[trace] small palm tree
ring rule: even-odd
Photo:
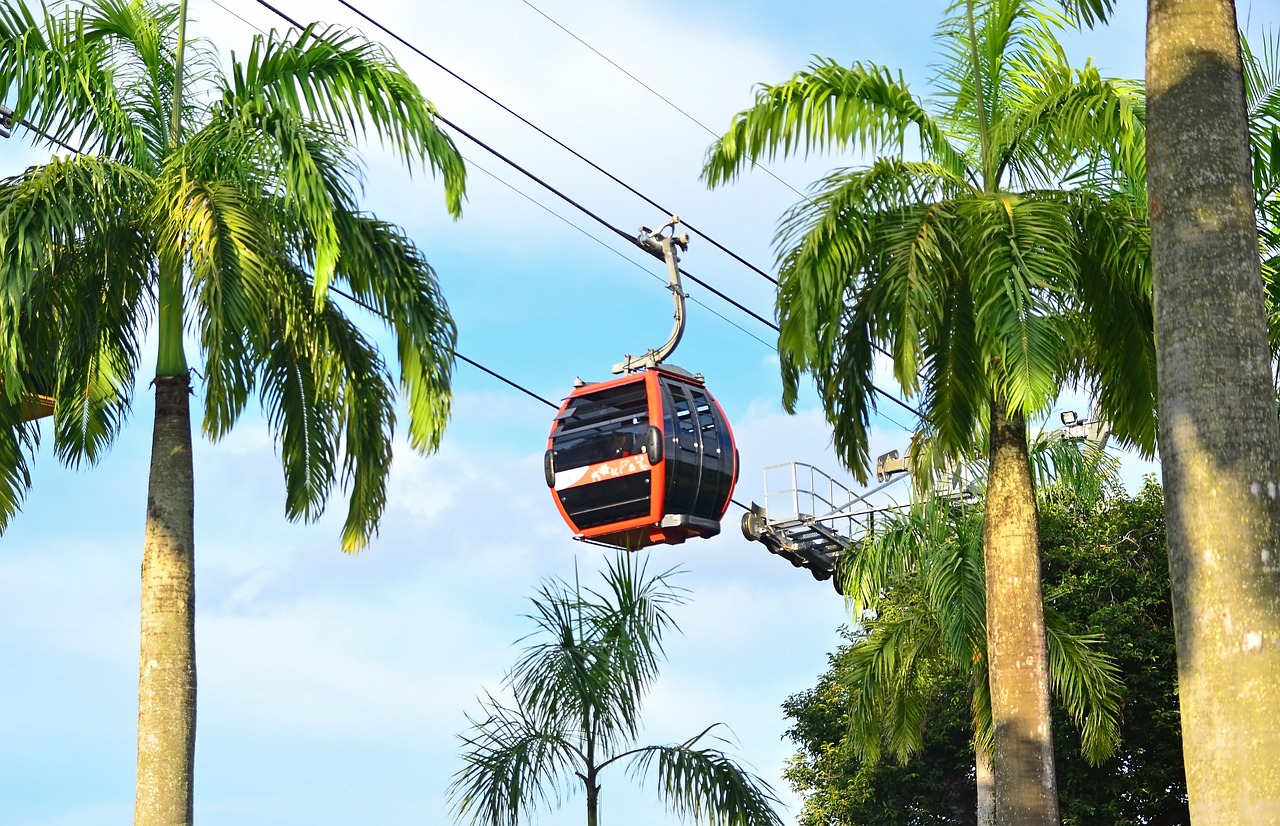
[[[53,138],[82,149],[0,182],[0,531],[16,511],[31,481],[28,468],[40,431],[16,412],[34,392],[52,396],[54,448],[63,463],[92,465],[111,444],[130,411],[143,338],[154,333],[160,345],[153,380],[156,406],[143,559],[136,824],[191,823],[195,712],[193,468],[191,454],[189,335],[194,337],[203,384],[203,431],[214,441],[229,433],[254,395],[263,403],[284,469],[288,518],[317,519],[337,483],[350,493],[342,547],[354,552],[371,540],[385,505],[398,388],[407,401],[409,445],[423,452],[437,447],[448,413],[454,327],[430,266],[402,231],[359,209],[356,140],[371,132],[411,166],[443,173],[447,206],[458,215],[464,182],[463,162],[418,88],[386,52],[354,33],[318,28],[254,38],[246,57],[224,74],[186,31],[185,7],[140,0],[93,0],[49,6],[15,3],[0,5],[0,93],[12,95],[12,109]],[[374,343],[332,300],[336,284],[385,319],[395,339],[399,370],[393,373]]]
[[[711,147],[702,175],[710,185],[725,184],[760,158],[848,147],[882,154],[865,168],[837,170],[815,184],[808,198],[784,216],[778,229],[780,353],[785,405],[793,410],[802,371],[813,377],[843,463],[863,480],[869,470],[868,433],[877,347],[891,354],[894,378],[906,393],[922,395],[924,440],[943,458],[964,461],[985,442],[989,464],[984,542],[997,804],[1002,822],[1049,824],[1057,821],[1049,711],[1049,675],[1039,577],[1038,526],[1028,453],[1027,420],[1050,407],[1062,386],[1083,382],[1122,438],[1150,452],[1154,446],[1155,372],[1143,174],[1143,96],[1137,84],[1104,79],[1093,65],[1073,70],[1055,36],[1061,17],[1032,0],[958,0],[938,32],[945,51],[936,106],[916,97],[901,76],[876,65],[820,60],[787,82],[760,88],[754,106],[736,115],[727,133]],[[918,136],[920,160],[905,157],[911,137]]]
[[[670,583],[674,570],[649,575],[643,555],[622,554],[611,561],[603,574],[605,587],[598,591],[557,580],[543,585],[533,601],[534,640],[505,679],[513,699],[508,705],[490,695],[484,704],[486,714],[463,737],[465,767],[457,773],[450,790],[457,819],[487,826],[514,826],[576,787],[585,792],[587,826],[598,824],[601,772],[622,762],[639,778],[655,772],[659,794],[675,814],[698,822],[728,826],[781,826],[773,806],[777,801],[769,785],[740,767],[719,749],[701,745],[717,726],[711,726],[683,743],[636,747],[642,698],[657,676],[664,634],[677,628],[669,611],[685,601],[683,592]]]

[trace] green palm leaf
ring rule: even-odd
[[[540,808],[560,803],[559,782],[572,775],[575,758],[581,757],[572,743],[557,731],[547,729],[545,721],[531,719],[518,709],[505,708],[490,696],[486,703],[491,715],[480,722],[470,718],[471,733],[463,737],[465,767],[456,774],[450,789],[459,819],[496,826],[515,826],[532,818]]]
[[[312,24],[298,33],[255,38],[246,58],[235,63],[219,106],[224,117],[254,103],[266,103],[271,110],[303,113],[334,128],[365,135],[370,130],[401,157],[441,173],[445,186],[446,202],[452,215],[460,216],[464,187],[464,167],[452,141],[436,124],[436,111],[390,55],[355,32]]]
[[[1061,699],[1073,721],[1081,729],[1081,749],[1086,759],[1096,766],[1114,753],[1119,734],[1120,714],[1118,668],[1111,658],[1094,647],[1103,638],[1097,634],[1073,634],[1064,630],[1065,622],[1051,611],[1046,610],[1046,631],[1049,643],[1050,675],[1054,691]]]
[[[901,76],[894,78],[889,70],[873,64],[856,63],[850,67],[843,67],[833,61],[819,59],[785,83],[758,89],[755,106],[735,115],[727,133],[709,149],[701,177],[712,187],[729,181],[746,166],[777,157],[830,149],[841,150],[851,148],[879,152],[886,149],[896,154],[902,152],[910,127],[916,127],[923,154],[959,178],[965,175],[964,157],[949,144],[946,134],[907,87]]]
[[[694,748],[706,734],[708,730],[690,740],[674,746],[649,746],[632,752],[632,771],[642,779],[650,772],[656,774],[659,793],[673,813],[682,818],[715,826],[736,826],[750,824],[761,826],[781,826],[782,821],[774,809],[778,801],[771,788],[760,778],[745,773],[723,752],[714,748]]]
[[[19,510],[31,485],[30,469],[39,441],[39,432],[37,426],[31,422],[10,424],[18,420],[19,403],[0,396],[0,444],[0,532],[7,528],[10,520]]]

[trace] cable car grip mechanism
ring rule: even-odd
[[[612,374],[630,373],[658,366],[674,352],[682,337],[686,323],[685,294],[682,288],[677,249],[687,252],[688,244],[688,234],[676,236],[674,230],[679,221],[678,215],[673,217],[656,232],[642,226],[635,242],[640,248],[664,260],[668,271],[668,288],[672,293],[674,305],[674,325],[668,340],[658,348],[649,350],[642,356],[625,355],[624,361],[612,366]]]

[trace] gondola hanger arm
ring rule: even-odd
[[[669,281],[668,288],[672,293],[674,305],[674,325],[668,340],[658,348],[649,350],[642,356],[626,355],[624,361],[614,365],[612,369],[613,374],[629,373],[658,366],[674,352],[682,337],[686,323],[685,293],[682,288],[677,249],[687,251],[688,235],[675,236],[674,230],[680,219],[676,215],[656,232],[642,226],[636,242],[639,247],[666,261]]]

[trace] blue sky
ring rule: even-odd
[[[247,414],[231,437],[196,447],[199,713],[196,807],[201,824],[448,824],[444,789],[459,766],[457,738],[484,689],[496,691],[529,626],[520,616],[540,579],[596,570],[602,550],[572,542],[542,481],[541,461],[552,410],[460,362],[455,371],[455,415],[439,455],[420,458],[399,443],[380,539],[358,557],[339,551],[340,499],[315,526],[287,524],[278,463],[260,418]],[[695,3],[536,0],[535,5],[691,115],[687,118],[565,34],[522,0],[414,4],[366,0],[361,7],[455,71],[761,267],[770,268],[773,224],[797,193],[759,170],[726,189],[708,193],[696,179],[710,135],[750,101],[753,84],[784,79],[817,55],[900,66],[919,94],[926,94],[941,0]],[[151,410],[144,377],[134,417],[109,456],[96,468],[74,472],[58,466],[46,444],[26,506],[0,544],[0,826],[95,826],[127,822],[132,812],[139,572]],[[661,269],[477,147],[458,139],[471,165],[469,198],[462,221],[448,219],[437,181],[408,177],[375,151],[368,154],[368,206],[408,229],[434,264],[460,329],[460,352],[554,400],[567,393],[573,378],[604,379],[612,363],[664,340],[672,312]],[[677,614],[684,633],[670,641],[668,664],[647,705],[647,742],[679,741],[719,720],[733,731],[733,751],[774,785],[794,818],[799,806],[780,776],[789,753],[780,702],[813,684],[848,617],[835,591],[741,538],[733,509],[720,538],[652,551],[652,566],[681,566],[693,601]],[[692,284],[691,295],[747,332],[695,304],[675,363],[703,373],[735,425],[744,467],[737,500],[761,499],[761,468],[796,459],[843,477],[810,394],[795,417],[783,414],[769,330]],[[401,47],[394,49],[440,111],[619,227],[656,226],[664,217]],[[1125,1],[1112,28],[1070,38],[1075,58],[1093,55],[1109,75],[1141,76],[1142,4]],[[686,268],[765,316],[772,316],[770,285],[696,236],[683,260]],[[603,818],[611,826],[668,822],[661,807],[617,772],[604,780]],[[192,30],[224,51],[245,49],[254,31],[210,0],[191,0]],[[332,0],[276,0],[291,16],[353,26],[356,17]],[[797,190],[830,167],[858,161],[844,158],[772,164],[770,170]],[[887,406],[874,434],[873,453],[907,445],[906,415]],[[0,146],[7,175],[48,156],[13,138]],[[222,0],[247,20],[263,28],[284,24],[252,0]],[[581,823],[580,795],[538,823]],[[1253,2],[1252,20],[1275,18],[1276,2]],[[508,188],[543,203],[583,233]]]

